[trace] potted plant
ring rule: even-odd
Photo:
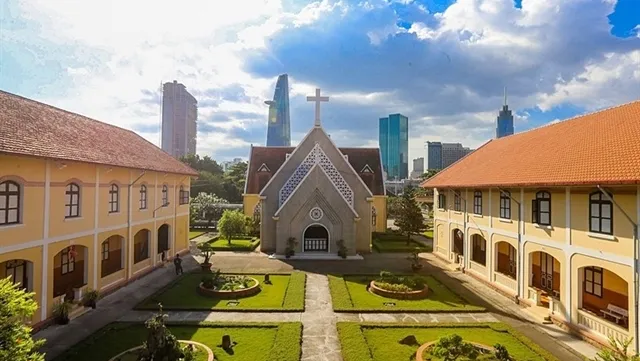
[[[289,258],[295,254],[295,247],[297,246],[298,242],[297,242],[295,237],[289,237],[287,240],[287,246],[285,250],[285,254],[286,258]]]
[[[99,291],[94,289],[89,289],[83,296],[82,301],[84,302],[82,302],[85,307],[90,307],[93,309],[95,309],[97,305],[97,301],[99,297]]]
[[[344,240],[341,239],[337,241],[336,244],[338,246],[338,250],[337,254],[342,258],[345,259],[347,258],[347,252],[348,250],[345,244]]]
[[[414,272],[420,270],[424,266],[420,263],[420,259],[419,255],[420,251],[420,248],[416,247],[412,253],[412,255],[408,258],[411,262],[411,267]]]
[[[53,305],[53,314],[56,324],[64,325],[69,323],[69,314],[72,307],[72,303],[64,301],[59,301]]]
[[[210,259],[213,254],[215,254],[213,250],[213,248],[211,244],[207,242],[203,242],[205,243],[201,243],[197,246],[205,260],[201,263],[201,267],[202,271],[206,272],[210,272],[212,264],[210,263]]]

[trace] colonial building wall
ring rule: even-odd
[[[385,232],[387,227],[387,196],[373,195],[373,201],[372,205],[376,210],[376,223],[373,231],[380,232]]]
[[[35,324],[51,316],[51,312],[54,302],[61,299],[61,295],[54,296],[54,286],[62,287],[80,282],[83,287],[108,290],[121,285],[151,269],[159,263],[156,256],[158,228],[165,223],[169,225],[170,257],[188,248],[188,202],[183,202],[188,196],[180,198],[179,186],[183,184],[183,190],[188,190],[190,185],[189,176],[138,170],[77,162],[46,160],[36,158],[0,155],[0,184],[9,180],[19,185],[19,220],[18,224],[0,225],[0,268],[7,274],[6,261],[22,260],[29,261],[24,271],[18,269],[19,278],[28,280],[27,289],[35,292],[40,308],[33,318]],[[118,235],[122,240],[109,245],[110,252],[120,252],[122,259],[121,269],[105,277],[101,277],[102,243],[112,235]],[[141,229],[149,230],[149,246],[147,258],[134,263],[134,235]],[[156,179],[168,185],[168,199],[170,204],[154,214],[162,195],[160,189],[154,190]],[[74,261],[73,272],[65,272],[66,278],[62,279],[62,251],[75,253]],[[114,184],[118,185],[117,212],[110,212],[110,187]],[[147,185],[146,208],[141,209],[140,185]],[[76,185],[74,198],[67,194],[71,184]],[[70,206],[78,211],[69,215]],[[130,194],[128,185],[135,181]]]

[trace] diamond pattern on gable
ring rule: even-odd
[[[258,172],[271,172],[267,165],[264,162],[259,168],[257,171]]]
[[[279,192],[279,206],[281,207],[290,196],[306,175],[315,164],[319,165],[321,169],[325,172],[334,186],[349,205],[353,207],[354,201],[354,192],[328,157],[321,148],[317,143],[296,169],[284,185]]]
[[[373,172],[369,165],[367,163],[360,172],[361,173],[373,173]]]

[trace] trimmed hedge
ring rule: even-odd
[[[195,330],[205,328],[228,328],[241,329],[245,328],[254,329],[277,328],[275,337],[271,346],[264,349],[268,354],[264,355],[268,361],[298,361],[301,356],[302,328],[302,324],[298,322],[269,323],[265,322],[221,323],[208,322],[167,321],[166,324],[169,328],[174,327],[193,327]],[[83,361],[87,359],[86,356],[87,348],[91,349],[95,344],[99,345],[104,341],[104,337],[116,337],[118,332],[129,330],[132,327],[144,327],[144,324],[140,322],[115,322],[105,326],[70,348],[54,359],[54,361]],[[218,356],[219,353],[214,344],[208,344]],[[233,359],[244,360],[241,354],[236,354]],[[113,355],[109,356],[105,356],[104,360],[108,360],[112,356],[115,356],[116,352]],[[115,336],[111,333],[117,333]]]
[[[486,308],[471,304],[467,299],[452,290],[432,276],[423,276],[430,289],[430,295],[426,299],[416,300],[405,300],[389,299],[371,294],[365,288],[370,280],[376,279],[379,275],[328,275],[334,312],[385,313],[439,313],[462,312],[485,312]],[[356,283],[362,282],[362,288],[355,288],[353,295],[344,278],[350,279],[352,283],[354,278],[360,279]],[[383,302],[393,302],[398,306],[392,308],[384,305]]]
[[[546,361],[560,361],[559,359],[507,324],[501,323],[441,323],[419,324],[393,323],[369,323],[337,322],[337,329],[344,361],[374,361],[371,349],[373,345],[369,345],[365,336],[362,331],[368,328],[396,329],[401,328],[411,329],[440,328],[479,329],[478,332],[482,329],[487,329],[501,333],[507,333],[514,338],[534,354],[536,354]],[[377,349],[385,348],[381,345],[374,345]],[[514,351],[509,349],[509,345],[505,345],[509,351]],[[390,342],[396,342],[395,339]]]
[[[302,272],[292,272],[290,277],[282,307],[282,310],[293,311],[299,311],[304,312],[305,308],[306,277],[306,273]]]
[[[233,237],[232,242],[235,240],[250,241],[249,245],[233,245],[228,246],[225,240],[219,236],[215,236],[206,242],[212,245],[212,251],[245,251],[249,252],[253,251],[258,247],[260,243],[260,239],[256,237],[245,236],[241,236]],[[226,243],[224,246],[213,246],[214,243],[220,240]]]

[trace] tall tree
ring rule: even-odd
[[[209,228],[213,220],[221,217],[223,210],[221,205],[229,203],[224,199],[219,197],[214,194],[210,194],[202,192],[190,201],[190,214],[192,222],[196,220],[200,217],[204,217],[207,221],[207,228]]]
[[[224,178],[232,183],[239,189],[240,193],[243,193],[246,179],[247,170],[247,166],[248,166],[247,162],[240,162],[230,167],[224,175]]]
[[[31,335],[32,329],[24,324],[23,319],[31,317],[38,308],[37,302],[34,299],[34,293],[29,293],[22,289],[11,281],[9,277],[5,279],[0,279],[0,360],[23,361],[44,361],[44,355],[37,352],[38,348],[44,343],[44,340],[34,341]]]
[[[244,214],[239,211],[235,210],[225,210],[218,224],[218,229],[221,235],[228,240],[228,244],[230,244],[233,237],[242,235],[246,230],[245,218]]]
[[[409,244],[411,239],[411,234],[418,234],[424,231],[426,228],[421,210],[415,199],[415,188],[411,186],[407,186],[401,198],[401,205],[399,218],[396,219],[394,224],[399,227],[402,232],[407,234],[407,244]]]
[[[436,175],[440,170],[438,169],[429,169],[419,177],[424,180],[425,180],[430,178]]]

